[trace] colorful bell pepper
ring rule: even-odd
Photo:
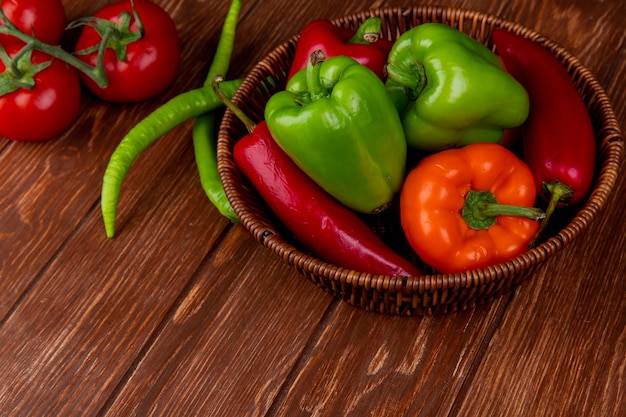
[[[364,21],[359,27],[356,32],[347,28],[337,26],[325,19],[314,20],[305,26],[299,36],[294,58],[288,77],[288,81],[299,71],[306,67],[312,53],[318,50],[322,51],[327,58],[335,56],[348,56],[371,69],[383,81],[385,77],[385,69],[388,54],[393,44],[390,40],[385,39],[380,36],[381,28],[381,19],[377,17],[371,17]]]
[[[233,152],[234,159],[237,165],[253,185],[273,212],[305,247],[317,256],[326,261],[342,267],[373,274],[400,276],[417,276],[422,275],[419,269],[390,248],[355,213],[344,206],[325,192],[297,167],[275,142],[268,130],[265,122],[261,122],[251,132],[236,143]]]
[[[278,145],[272,136],[265,121],[256,124],[240,109],[229,100],[219,87],[224,78],[216,78],[213,82],[213,88],[217,96],[245,125],[249,133],[236,142],[233,149],[233,158],[237,166],[254,187],[272,211],[304,248],[323,260],[341,267],[372,274],[376,274],[407,277],[424,275],[417,267],[390,248],[358,215],[337,201],[308,177]],[[245,224],[247,220],[244,216],[241,221]]]
[[[369,69],[351,58],[342,56],[332,57],[325,61],[321,51],[316,51],[305,70],[298,72],[288,83],[285,90],[273,94],[265,105],[265,117],[269,130],[279,145],[294,161],[299,167],[327,192],[348,207],[362,213],[374,213],[385,209],[400,190],[404,178],[407,148],[400,118],[381,80]]]
[[[457,273],[506,261],[524,252],[533,238],[545,213],[540,209],[533,207],[536,199],[533,174],[528,166],[512,152],[499,144],[487,143],[476,143],[457,149],[448,149],[425,157],[408,175],[400,195],[400,214],[402,227],[410,244],[421,259],[438,271],[444,273]]]
[[[510,75],[506,72],[495,54],[482,44],[454,28],[438,23],[424,23],[404,32],[395,42],[388,58],[386,87],[401,114],[407,142],[412,147],[427,151],[436,151],[478,142],[499,142],[505,129],[519,126],[526,120],[529,110],[529,98],[524,88]]]

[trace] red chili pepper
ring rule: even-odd
[[[422,275],[418,268],[392,250],[355,214],[332,198],[315,183],[302,171],[294,163],[275,142],[264,121],[256,126],[252,133],[239,140],[235,145],[233,152],[235,162],[276,215],[304,246],[321,258],[342,267],[374,274],[401,276],[415,276]]]
[[[388,54],[393,44],[391,41],[380,37],[381,20],[377,17],[371,17],[361,24],[356,32],[343,27],[336,26],[330,21],[323,19],[314,20],[307,24],[300,34],[293,62],[288,76],[289,80],[298,70],[305,69],[313,51],[322,50],[327,58],[335,56],[349,56],[374,71],[381,80],[385,79],[385,68]]]
[[[506,68],[528,91],[530,102],[530,111],[528,119],[522,127],[522,139],[524,159],[534,173],[537,194],[549,202],[544,225],[557,206],[580,203],[587,195],[591,187],[594,173],[596,143],[594,132],[587,108],[579,95],[571,77],[565,68],[554,55],[537,43],[507,31],[496,29],[493,34],[493,40]]]

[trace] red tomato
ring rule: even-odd
[[[58,59],[54,59],[41,51],[33,51],[30,61],[32,65],[24,70],[28,72],[33,70],[32,66],[53,60],[51,64],[34,75],[35,86],[31,89],[21,88],[13,92],[0,96],[0,136],[13,140],[24,141],[38,141],[51,138],[65,131],[71,124],[78,114],[80,107],[81,84],[76,70]],[[17,45],[9,45],[5,47],[10,57],[14,56],[21,47]],[[5,66],[0,60],[0,72],[5,71]]]
[[[180,49],[177,29],[172,19],[166,11],[159,6],[147,0],[134,0],[135,9],[145,29],[144,37],[126,46],[126,59],[120,62],[113,48],[107,48],[104,59],[105,72],[110,84],[102,89],[90,78],[81,73],[81,78],[87,88],[101,99],[112,102],[132,102],[141,101],[152,97],[163,91],[174,79],[180,64]],[[123,0],[106,6],[95,13],[94,17],[103,19],[116,23],[120,22],[120,14],[125,11],[132,14],[131,0]],[[101,37],[93,27],[85,26],[75,47],[76,51],[84,50],[100,43]],[[84,55],[76,54],[78,58],[93,66],[97,65],[97,52]],[[133,16],[129,31],[138,33],[139,29]]]
[[[47,44],[58,45],[60,42],[64,32],[66,21],[66,17],[63,3],[59,0],[2,0],[0,6],[10,22],[23,32],[29,35],[33,36]],[[9,35],[0,35],[0,43],[5,45],[11,42],[16,42],[21,44],[22,42],[16,38]],[[0,27],[4,23],[0,21]]]

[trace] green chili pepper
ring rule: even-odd
[[[217,143],[216,126],[217,116],[211,112],[196,117],[192,131],[195,159],[202,187],[210,201],[220,212],[224,216],[234,223],[240,223],[239,219],[227,198],[218,172],[217,159]],[[219,42],[211,65],[204,83],[204,88],[209,88],[213,91],[212,83],[216,76],[224,76],[228,71],[233,51],[238,17],[241,6],[241,0],[233,0],[224,22]],[[231,99],[232,94],[227,88],[224,92]]]
[[[103,177],[101,196],[101,208],[107,237],[113,237],[115,225],[117,204],[119,199],[121,186],[127,173],[135,159],[150,145],[173,128],[186,121],[206,113],[224,107],[221,102],[208,88],[204,87],[186,92],[175,97],[155,110],[131,129],[116,148],[111,156]],[[221,87],[227,95],[232,96],[243,80],[238,79],[224,82]]]
[[[101,207],[106,234],[110,238],[114,237],[117,206],[122,183],[134,160],[150,145],[173,128],[186,121],[223,107],[223,103],[217,97],[212,89],[211,82],[214,74],[227,72],[233,48],[236,23],[242,0],[233,0],[226,18],[214,57],[203,87],[185,92],[173,98],[158,108],[132,128],[113,152],[104,174],[101,195]],[[242,82],[241,78],[221,83],[221,88],[225,95],[231,97]],[[217,158],[209,150],[196,156],[197,165],[205,166],[212,163]],[[215,181],[208,178],[218,172],[208,169],[200,173],[203,186],[215,186]],[[216,201],[228,202],[224,199],[216,199]],[[207,192],[210,198],[215,194]],[[196,142],[200,143],[200,139],[196,138]],[[193,129],[199,131],[200,127]],[[210,130],[206,130],[207,136]]]
[[[443,24],[425,23],[408,30],[397,39],[388,57],[388,76],[386,87],[401,115],[408,146],[428,151],[438,151],[446,148],[461,146],[477,142],[499,142],[505,129],[520,126],[526,119],[529,112],[529,98],[524,88],[510,75],[506,72],[496,55],[485,46],[456,29]]]
[[[373,71],[351,58],[344,56],[336,56],[325,61],[321,51],[315,51],[307,67],[294,75],[287,85],[286,90],[273,94],[266,104],[265,117],[269,129],[279,145],[309,177],[346,206],[363,213],[372,213],[384,209],[392,200],[401,187],[404,176],[407,148],[400,119],[383,83]]]
[[[217,144],[215,135],[217,116],[216,112],[210,112],[196,117],[192,132],[195,158],[201,184],[208,198],[224,217],[228,218],[232,223],[240,223],[239,219],[226,196],[224,188],[218,173],[217,158]]]

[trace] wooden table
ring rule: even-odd
[[[614,192],[597,220],[569,246],[540,268],[520,288],[485,305],[448,315],[405,318],[370,313],[333,298],[261,246],[240,226],[231,224],[212,207],[200,185],[194,161],[190,122],[173,129],[137,159],[123,186],[116,237],[107,241],[103,228],[99,201],[102,175],[113,149],[133,125],[169,98],[202,84],[217,42],[228,2],[192,0],[157,0],[176,20],[182,42],[183,63],[175,83],[160,97],[138,104],[110,105],[85,94],[80,118],[63,136],[43,143],[14,143],[0,138],[0,415],[5,416],[276,416],[561,416],[619,416],[626,410],[626,208],[626,178],[623,168]],[[581,59],[608,92],[622,127],[626,118],[626,39],[624,28],[626,13],[621,0],[442,0],[439,4],[470,8],[520,22],[550,37]],[[244,1],[229,78],[243,77],[258,60],[314,18],[334,18],[366,8],[406,5],[405,1]],[[109,1],[65,2],[69,19],[89,14]]]

